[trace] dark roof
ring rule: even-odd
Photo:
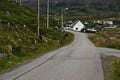
[[[71,27],[72,29],[74,25],[75,26],[78,22],[80,20],[75,21],[72,25]]]

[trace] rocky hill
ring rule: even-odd
[[[119,12],[120,10],[120,1],[118,0],[50,0],[50,3],[51,13],[56,13],[56,10],[68,7],[68,9],[69,7],[72,13],[77,12],[77,14],[80,13],[89,14],[93,14],[106,13],[104,12],[109,13],[107,12],[112,13]],[[31,8],[36,9],[36,0],[25,0],[25,3],[29,5]],[[44,12],[46,12],[46,4],[47,0],[40,0],[41,2],[41,10]]]

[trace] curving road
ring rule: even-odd
[[[119,54],[120,52],[119,50],[116,50],[104,48],[96,48],[87,38],[87,34],[83,33],[76,32],[72,32],[75,34],[75,38],[73,42],[73,43],[68,46],[62,48],[48,53],[44,55],[43,56],[36,59],[11,71],[5,73],[0,76],[0,80],[104,80],[103,72],[102,67],[102,65],[100,59],[100,54],[111,55],[120,56]]]

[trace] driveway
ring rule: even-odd
[[[103,48],[98,48],[93,45],[94,44],[90,42],[87,37],[87,34],[83,33],[75,32],[71,32],[75,34],[75,38],[72,44],[69,44],[71,45],[59,49],[48,53],[24,65],[20,66],[13,70],[0,75],[0,80],[104,80],[103,72],[102,68],[101,59],[100,61],[101,55],[101,54],[117,56],[119,56],[120,51],[118,50]]]

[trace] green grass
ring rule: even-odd
[[[111,62],[111,72],[110,76],[111,80],[120,80],[120,58],[114,58]]]

